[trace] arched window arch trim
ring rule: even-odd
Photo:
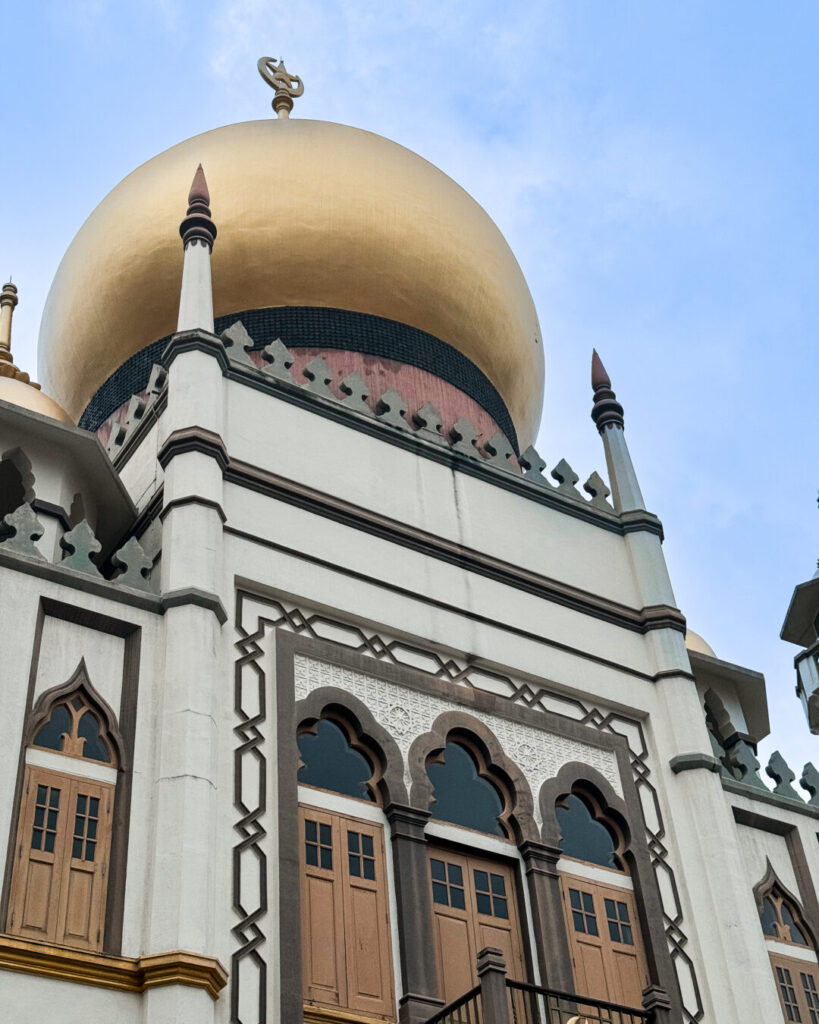
[[[753,892],[757,910],[761,920],[765,907],[765,901],[772,898],[788,907],[796,925],[804,935],[806,939],[806,945],[794,942],[788,938],[776,937],[765,934],[765,938],[771,941],[782,941],[802,949],[810,948],[814,953],[818,953],[816,935],[808,921],[800,901],[782,882],[778,876],[769,858],[767,858],[765,875],[754,887]]]
[[[589,809],[594,819],[604,825],[612,835],[615,845],[615,854],[622,866],[622,871],[633,877],[635,868],[632,841],[633,834],[626,805],[607,780],[592,767],[577,762],[571,762],[564,765],[555,777],[543,783],[539,796],[539,804],[543,823],[542,842],[560,850],[562,835],[556,812],[558,807],[572,794],[581,798]]]
[[[111,708],[98,692],[90,680],[84,658],[82,658],[71,677],[64,683],[45,691],[37,700],[30,713],[24,737],[26,747],[35,747],[34,740],[38,733],[49,721],[53,712],[58,705],[65,704],[77,696],[83,700],[99,721],[101,738],[111,750],[111,767],[121,771],[127,770],[125,747],[116,718]],[[84,760],[81,755],[58,751],[63,756]]]
[[[375,719],[365,704],[351,694],[334,687],[324,687],[314,691],[296,705],[297,736],[306,733],[315,734],[320,720],[329,720],[341,729],[353,750],[361,754],[373,768],[373,775],[367,784],[376,804],[384,808],[392,804],[406,805],[407,801],[403,758],[395,740]]]
[[[467,749],[475,762],[479,776],[492,784],[500,796],[503,807],[498,819],[507,836],[519,846],[526,841],[537,841],[538,835],[533,815],[533,800],[527,780],[517,765],[506,756],[497,738],[486,725],[465,712],[453,711],[440,714],[430,731],[417,737],[413,742],[409,753],[409,764],[412,781],[410,795],[411,806],[429,810],[434,818],[433,785],[427,772],[427,764],[441,761],[447,743],[455,743]]]

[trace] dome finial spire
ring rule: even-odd
[[[261,76],[275,91],[272,106],[279,118],[288,119],[293,107],[293,99],[301,96],[304,91],[304,85],[300,78],[288,72],[282,58],[277,61],[270,57],[261,57],[256,64]]]
[[[0,291],[0,377],[10,378],[19,381],[39,390],[40,385],[32,381],[27,373],[21,370],[15,365],[11,352],[11,337],[13,312],[19,301],[16,286],[9,280]]]

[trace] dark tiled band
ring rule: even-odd
[[[288,348],[313,347],[357,352],[390,359],[422,369],[446,381],[470,397],[492,417],[517,451],[517,435],[509,413],[500,395],[486,376],[465,356],[455,348],[426,332],[392,320],[373,315],[332,308],[290,306],[247,310],[216,318],[214,331],[218,334],[240,319],[259,350],[279,337]],[[170,336],[158,340],[136,353],[114,372],[97,391],[80,419],[79,426],[92,431],[97,430],[104,420],[132,396],[146,387],[153,364],[159,363]]]

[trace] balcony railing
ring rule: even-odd
[[[478,962],[479,985],[443,1008],[426,1022],[426,1024],[658,1024],[652,1010],[619,1005],[572,993],[562,992],[507,979],[505,965],[500,949],[486,948],[479,953]]]

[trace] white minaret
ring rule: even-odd
[[[619,513],[645,509],[645,505],[624,435],[623,407],[616,400],[616,396],[611,387],[611,381],[597,352],[593,350],[591,371],[592,385],[594,393],[592,417],[603,440],[615,511]]]
[[[180,225],[180,232],[184,247],[184,260],[177,332],[200,329],[213,334],[214,324],[210,255],[218,231],[211,217],[209,192],[201,163],[196,171],[189,194],[187,215]]]

